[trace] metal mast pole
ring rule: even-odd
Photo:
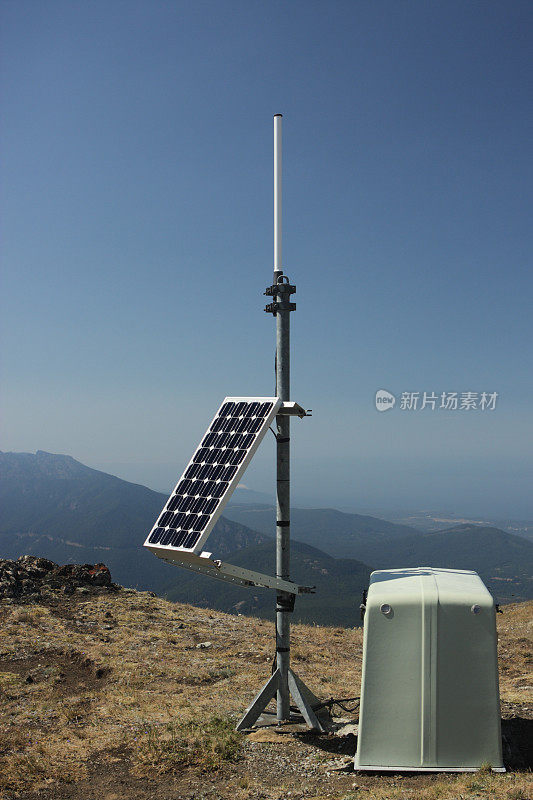
[[[264,293],[274,299],[264,310],[276,316],[276,394],[283,402],[276,417],[277,432],[276,437],[276,579],[288,581],[290,573],[290,414],[296,414],[301,417],[309,415],[302,407],[290,402],[290,313],[297,307],[290,299],[297,289],[284,274],[282,265],[282,114],[275,114],[274,119],[274,283]],[[253,726],[275,696],[277,723],[290,720],[290,696],[292,696],[308,727],[318,731],[325,731],[324,725],[314,711],[322,705],[299,677],[290,669],[290,613],[294,610],[295,593],[278,589],[276,608],[276,669],[254,699],[237,725],[239,731]]]
[[[289,298],[283,289],[288,285],[283,281],[282,260],[282,115],[277,113],[274,117],[274,285],[279,285],[281,292],[275,297],[279,305],[276,315],[276,393],[283,401],[290,401],[290,308],[284,308]],[[290,570],[290,417],[278,414],[277,418],[276,473],[276,577],[289,580]],[[276,612],[276,659],[280,680],[277,696],[277,722],[290,719],[290,704],[288,682],[290,662],[290,613],[291,597],[279,592],[277,597]]]

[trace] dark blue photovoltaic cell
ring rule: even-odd
[[[273,408],[273,402],[245,401],[228,401],[223,405],[203,439],[184,475],[165,507],[148,539],[148,543],[181,548],[193,548],[224,497],[241,464],[254,444],[258,433],[263,427],[265,419]]]
[[[230,465],[239,465],[244,459],[247,453],[247,450],[237,450],[233,451],[230,457]]]
[[[172,533],[173,533],[172,529],[167,528],[164,532],[161,537],[160,542],[163,545],[167,545],[172,537]]]
[[[215,498],[222,498],[226,492],[229,485],[229,483],[225,481],[221,481],[218,483],[216,483],[215,487],[211,493],[211,496]]]
[[[160,539],[162,534],[164,533],[165,529],[160,527],[156,527],[151,534],[149,541],[152,543],[158,543]]]

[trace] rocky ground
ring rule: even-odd
[[[246,735],[234,733],[234,723],[269,674],[273,653],[273,625],[268,622],[165,602],[153,595],[116,587],[104,565],[58,566],[43,559],[26,558],[0,564],[0,796],[5,800],[93,800],[150,800],[227,800],[334,800],[418,798],[532,800],[533,687],[532,665],[533,602],[506,606],[498,617],[503,741],[508,774],[494,775],[487,771],[470,775],[377,775],[353,773],[352,759],[356,748],[357,702],[353,700],[359,693],[362,650],[362,630],[297,625],[293,629],[293,666],[320,697],[344,701],[343,707],[332,703],[333,729],[327,736],[307,733],[298,724],[264,728]]]
[[[55,599],[58,592],[64,595],[83,594],[93,594],[103,587],[110,590],[118,591],[121,587],[112,583],[110,571],[103,563],[76,565],[69,564],[61,566],[50,560],[33,556],[22,556],[16,560],[0,559],[0,600],[20,604],[35,603],[41,600]]]

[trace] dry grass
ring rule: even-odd
[[[0,606],[0,790],[40,789],[82,779],[99,753],[127,752],[133,774],[177,773],[185,768],[212,770],[237,759],[244,739],[233,732],[233,724],[269,674],[273,656],[274,630],[270,622],[169,603],[146,593],[122,592],[114,596],[104,594],[78,602],[63,600],[58,608]],[[293,628],[294,667],[321,698],[359,695],[362,651],[362,630],[298,625]],[[531,797],[531,776],[524,774],[495,775],[480,772],[473,776],[451,776],[412,786],[407,779],[368,784],[357,775],[331,798],[414,798],[423,800],[482,797],[511,800]],[[531,638],[533,631],[533,602],[506,607],[499,618],[502,700],[521,707],[532,703]],[[243,768],[233,784],[227,783],[224,796],[257,797],[257,782]],[[310,792],[304,798],[326,796]],[[197,644],[210,642],[210,647],[198,648]]]
[[[151,771],[163,773],[175,773],[191,766],[197,767],[204,771],[216,771],[226,762],[234,762],[238,760],[242,749],[243,737],[235,731],[234,722],[228,718],[214,716],[201,721],[184,723],[168,723],[164,725],[149,724],[142,727],[137,738],[138,758],[141,763],[136,765],[136,772],[141,775]]]
[[[533,699],[533,601],[529,602],[504,606],[502,614],[498,616],[499,652],[500,691],[502,700],[518,705],[531,703]]]
[[[480,800],[485,797],[489,800],[532,800],[532,784],[528,777],[505,775],[496,775],[477,773],[475,775],[459,776],[446,781],[439,780],[429,785],[415,788],[405,787],[372,787],[371,791],[366,791],[361,787],[348,792],[343,796],[341,800],[359,800],[363,797],[367,800],[426,800]]]

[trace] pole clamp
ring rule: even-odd
[[[274,284],[266,288],[264,295],[269,296],[276,296],[286,294],[293,294],[297,291],[295,285],[291,285],[287,283],[277,283],[279,284]]]
[[[296,310],[296,303],[294,303],[283,300],[284,301],[270,303],[265,306],[265,312],[272,313],[275,317],[278,311],[288,311],[290,312]]]
[[[277,597],[276,611],[289,613],[294,611],[295,599],[295,595],[291,594],[278,594]]]
[[[289,302],[290,295],[296,292],[295,286],[283,281],[284,275],[279,282],[270,286],[265,290],[264,295],[277,298],[275,301],[266,305],[265,310],[268,313],[272,313],[275,317],[278,311],[293,311],[297,308],[295,303]]]

